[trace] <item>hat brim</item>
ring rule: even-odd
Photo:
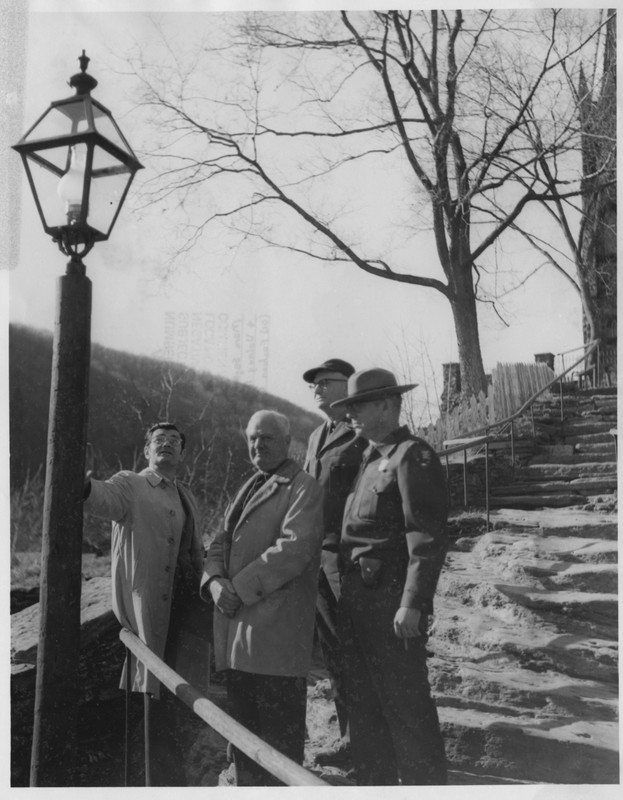
[[[330,404],[330,408],[340,407],[349,404],[360,402],[365,402],[383,398],[391,395],[404,393],[418,386],[418,384],[405,384],[407,385],[390,386],[364,392],[360,392],[350,396],[345,397]]]

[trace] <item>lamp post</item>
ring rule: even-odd
[[[91,286],[82,260],[96,242],[108,239],[134,176],[141,166],[110,112],[90,95],[98,82],[86,72],[89,60],[84,51],[79,59],[81,71],[70,78],[69,85],[75,89],[75,95],[53,103],[13,148],[20,154],[44,229],[69,259],[65,274],[58,279],[47,448],[40,588],[40,621],[30,782],[31,786],[71,786],[77,718],[84,474],[87,434],[91,301]]]

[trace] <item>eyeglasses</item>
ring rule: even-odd
[[[330,382],[339,382],[343,383],[347,381],[345,379],[322,379],[316,382],[308,384],[310,390],[314,390],[317,388],[326,389]]]
[[[162,435],[158,435],[151,438],[151,442],[157,445],[168,443],[172,444],[181,445],[182,440],[179,436],[175,435],[171,436]]]

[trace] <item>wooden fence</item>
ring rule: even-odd
[[[477,397],[465,398],[448,413],[442,414],[436,423],[417,429],[414,433],[429,442],[435,450],[443,449],[445,440],[460,438],[468,432],[490,425],[511,415],[530,397],[554,378],[554,372],[546,365],[541,363],[527,364],[499,364],[492,370],[492,382],[489,386],[487,394],[481,391]]]
[[[516,411],[533,395],[549,383],[555,376],[554,371],[544,363],[518,364],[504,364],[498,363],[492,372],[493,412],[494,421],[505,419]]]

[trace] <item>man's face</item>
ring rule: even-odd
[[[255,467],[260,470],[266,472],[273,470],[287,458],[289,449],[290,437],[283,434],[276,422],[271,417],[261,417],[252,421],[247,430],[247,439],[250,458]]]
[[[182,456],[182,442],[181,437],[177,430],[157,428],[152,433],[149,442],[145,447],[144,452],[150,467],[156,469],[163,466],[176,468]]]
[[[316,374],[313,382],[310,385],[314,400],[319,409],[325,414],[329,414],[330,404],[345,397],[347,389],[347,378],[339,372],[321,371]]]
[[[385,399],[380,399],[346,404],[346,414],[350,421],[353,428],[357,434],[371,441],[379,441],[386,428],[385,415],[385,411],[386,403]]]

